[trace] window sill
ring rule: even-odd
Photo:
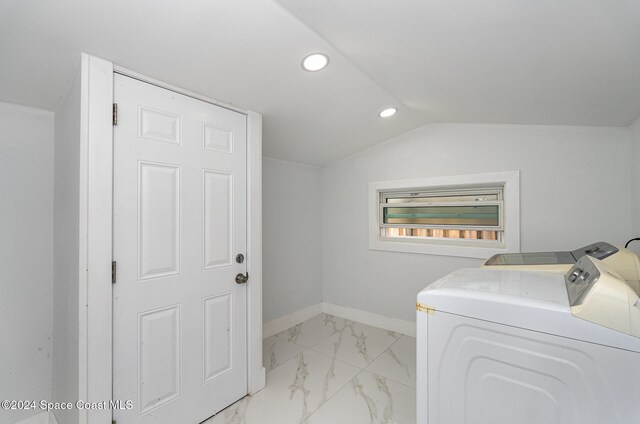
[[[460,257],[487,259],[496,254],[507,253],[511,253],[507,248],[498,243],[491,243],[491,247],[478,245],[470,246],[458,245],[455,241],[441,240],[435,240],[427,242],[417,241],[405,241],[389,238],[391,239],[382,239],[370,240],[369,245],[369,250],[376,250],[398,252]]]

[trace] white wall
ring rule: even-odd
[[[631,196],[633,204],[632,211],[633,237],[640,237],[640,118],[630,126],[632,147],[631,164],[630,164],[632,175],[632,196]],[[640,242],[637,241],[632,243],[629,247],[633,247],[636,251],[640,253]]]
[[[76,78],[65,99],[56,112],[55,151],[55,192],[54,215],[55,228],[54,239],[55,250],[54,311],[53,402],[76,402],[79,398],[79,340],[79,228],[80,158],[80,78]],[[56,410],[55,414],[61,424],[72,424],[78,422],[78,412],[74,410]]]
[[[631,174],[629,159],[631,151],[630,130],[623,128],[448,124],[433,124],[425,126],[347,159],[327,166],[324,171],[323,220],[323,301],[412,321],[415,313],[415,297],[418,291],[440,277],[458,268],[479,266],[483,260],[451,257],[376,251],[368,250],[367,227],[367,183],[373,181],[517,170],[521,171],[521,251],[567,250],[599,240],[622,244],[631,237]]]
[[[265,323],[322,301],[321,270],[322,238],[322,168],[269,158],[264,158],[263,164],[263,318]]]
[[[0,334],[2,338],[0,350],[0,400],[50,400],[52,380],[53,236],[53,183],[54,115],[50,112],[0,102]],[[10,424],[41,411],[0,411],[0,424]]]

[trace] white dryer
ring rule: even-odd
[[[628,249],[614,246],[605,242],[597,242],[571,251],[539,252],[496,254],[484,263],[483,268],[545,271],[566,273],[582,256],[590,256],[602,261],[626,281],[636,292],[640,293],[640,258],[632,251]]]
[[[432,284],[419,293],[417,305],[417,424],[640,424],[640,301],[636,292],[611,268],[601,261],[589,256],[582,256],[566,274],[508,269],[466,269],[457,271]]]

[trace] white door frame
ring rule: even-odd
[[[247,287],[247,299],[248,393],[252,394],[265,387],[265,371],[262,360],[262,115],[222,103],[198,94],[192,93],[114,65],[112,62],[82,53],[81,68],[82,93],[81,100],[80,182],[80,264],[82,272],[80,276],[79,375],[79,398],[88,402],[108,402],[112,396],[112,293],[111,268],[112,254],[113,152],[112,106],[113,102],[113,72],[128,76],[247,115],[247,271],[250,277]],[[79,410],[80,423],[111,424],[112,416],[111,410],[96,410]]]

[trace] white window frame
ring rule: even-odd
[[[519,187],[519,171],[501,172],[402,180],[369,182],[369,249],[376,250],[487,259],[493,255],[501,253],[516,253],[520,251],[520,210]],[[473,188],[494,188],[498,186],[503,186],[502,240],[498,241],[491,241],[464,239],[406,238],[382,237],[380,216],[381,212],[380,199],[381,193],[392,191],[404,191],[453,190]]]

